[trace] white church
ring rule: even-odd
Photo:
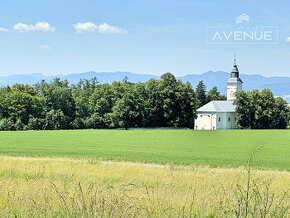
[[[235,129],[235,105],[233,105],[233,101],[236,97],[235,98],[235,93],[242,90],[242,81],[239,77],[239,71],[236,63],[236,59],[234,59],[234,63],[233,68],[228,81],[227,82],[227,100],[221,101],[212,101],[201,107],[197,109],[197,117],[195,120],[195,130],[206,130],[227,129]]]

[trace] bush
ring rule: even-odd
[[[69,125],[67,117],[64,114],[62,110],[54,110],[54,109],[50,111],[46,114],[45,123],[45,129],[51,130],[68,129]]]
[[[74,120],[72,126],[73,124],[73,129],[85,129],[86,127],[85,122],[82,118],[78,118],[78,117]]]
[[[15,130],[18,131],[22,131],[24,129],[24,125],[21,120],[22,119],[17,119],[16,123],[15,124]]]
[[[85,124],[86,128],[91,129],[91,128],[96,129],[100,126],[101,126],[101,122],[102,122],[101,120],[102,118],[96,114],[92,114],[92,116],[91,116],[85,120]]]
[[[98,129],[103,128],[108,128],[109,124],[108,123],[108,115],[107,117],[105,113],[105,116],[100,116],[96,113],[95,113],[90,117],[85,120],[85,127],[88,128]]]
[[[14,121],[13,123],[12,119],[4,119],[0,120],[0,131],[10,131],[15,130]]]
[[[44,125],[43,122],[45,122],[41,119],[32,117],[33,116],[30,116],[29,121],[26,127],[25,126],[25,130],[42,130]]]

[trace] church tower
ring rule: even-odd
[[[234,58],[234,63],[232,71],[231,70],[230,78],[227,82],[227,100],[233,100],[237,97],[235,97],[235,93],[242,90],[242,81],[239,77],[239,71],[236,62],[236,58]]]

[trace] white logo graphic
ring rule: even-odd
[[[250,22],[249,21],[250,19],[248,15],[247,14],[243,14],[239,16],[236,18],[236,23],[239,24],[243,22],[244,21]]]
[[[278,44],[278,27],[276,26],[262,25],[258,25],[253,22],[249,23],[250,19],[247,14],[243,13],[242,15],[238,16],[232,24],[226,24],[222,25],[220,24],[213,26],[206,26],[206,40],[208,44]]]

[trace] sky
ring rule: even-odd
[[[218,0],[86,0],[11,0],[7,1],[0,1],[0,76],[6,76],[16,74],[23,74],[40,73],[46,75],[81,73],[89,71],[104,72],[126,71],[136,73],[160,75],[169,71],[177,76],[192,74],[199,74],[209,71],[230,71],[232,67],[234,54],[236,54],[238,66],[242,74],[259,74],[265,76],[290,76],[290,68],[288,64],[290,59],[290,0],[246,0],[240,1]],[[227,31],[240,25],[245,25],[252,30],[256,27],[272,26],[279,33],[275,43],[227,43],[230,41],[222,41],[226,43],[210,43],[207,39],[207,28],[218,25],[227,27]],[[250,20],[242,20],[242,24],[238,24],[236,18],[245,13]]]

